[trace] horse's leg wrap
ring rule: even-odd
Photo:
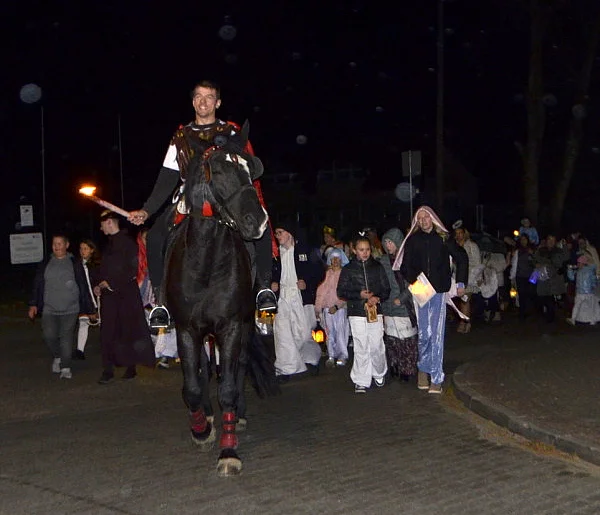
[[[201,409],[194,412],[190,412],[190,427],[193,437],[201,440],[207,437],[210,433],[212,428],[210,423],[207,419],[204,410]]]
[[[236,425],[236,416],[234,412],[224,412],[222,416],[222,433],[220,439],[220,449],[236,449],[238,445],[238,439],[235,433]]]

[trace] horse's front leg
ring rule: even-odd
[[[202,379],[207,373],[207,361],[203,356],[204,352],[202,340],[196,342],[189,330],[177,328],[177,336],[178,352],[181,362],[184,382],[182,392],[184,401],[189,410],[189,421],[192,441],[204,451],[211,450],[216,440],[216,433],[213,422],[207,419],[206,404],[208,398],[208,382]],[[212,408],[207,415],[212,416]]]
[[[238,439],[236,432],[236,410],[238,398],[238,377],[239,361],[242,344],[242,330],[241,325],[232,322],[216,336],[220,346],[220,355],[222,378],[218,388],[219,401],[222,408],[222,431],[219,444],[221,450],[217,466],[217,472],[219,476],[230,476],[240,474],[242,467],[242,462],[237,453]]]

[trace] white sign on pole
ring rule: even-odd
[[[21,227],[26,227],[34,225],[33,220],[33,209],[32,205],[21,205],[20,207]]]
[[[44,257],[43,242],[43,234],[38,232],[36,233],[12,234],[10,236],[10,248],[11,264],[21,264],[36,263],[42,261]]]

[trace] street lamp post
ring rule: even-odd
[[[437,89],[436,112],[436,193],[439,215],[443,217],[444,191],[444,87],[444,0],[438,0],[437,19]]]
[[[42,105],[40,105],[40,125],[41,147],[41,164],[42,186],[42,224],[44,256],[46,256],[47,240],[46,196],[45,151],[44,109]],[[42,99],[42,90],[37,84],[31,83],[23,86],[21,89],[19,94],[21,101],[27,104],[36,104]]]

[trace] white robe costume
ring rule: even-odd
[[[298,280],[294,260],[294,247],[286,248],[280,245],[281,267],[281,277],[279,285],[279,291],[278,310],[274,320],[273,329],[276,356],[275,367],[277,375],[290,375],[304,372],[308,369],[305,364],[318,365],[321,357],[321,348],[312,338],[312,330],[316,325],[316,318],[313,305],[303,305],[302,297],[297,284]]]

